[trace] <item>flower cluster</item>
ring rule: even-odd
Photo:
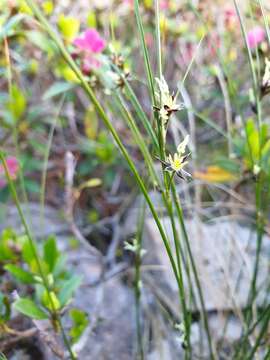
[[[100,63],[97,58],[97,54],[99,54],[105,49],[106,45],[105,41],[99,34],[96,29],[90,28],[74,40],[73,45],[76,47],[77,51],[76,55],[81,54],[82,56],[82,68],[85,73],[90,73],[94,69],[100,68]]]
[[[133,252],[134,254],[138,254],[140,257],[141,258],[146,254],[146,250],[140,247],[140,243],[139,245],[137,238],[133,239],[131,243],[127,242],[128,241],[124,242],[124,248],[125,250]]]
[[[264,74],[262,79],[261,88],[261,95],[262,97],[269,93],[270,91],[270,60],[266,58],[265,59],[265,69]]]
[[[15,180],[17,176],[19,169],[19,164],[17,159],[13,156],[10,156],[6,158],[6,163],[9,174],[12,180]],[[0,188],[3,188],[6,184],[7,183],[5,177],[5,170],[3,166],[1,164],[0,167]]]
[[[186,153],[186,149],[189,139],[189,135],[187,135],[177,148],[177,152],[173,155],[169,154],[165,161],[163,161],[159,159],[163,164],[165,167],[165,171],[171,172],[173,175],[175,174],[182,179],[185,180],[192,177],[190,174],[183,169],[185,165],[189,164],[188,163],[187,159],[190,154],[184,154]]]
[[[248,32],[247,36],[247,40],[248,44],[251,49],[254,49],[264,41],[266,36],[265,31],[263,28],[259,26],[256,26]]]
[[[157,78],[156,79],[156,80],[159,90],[156,94],[156,97],[160,99],[159,103],[159,107],[155,109],[159,111],[159,115],[161,120],[165,127],[166,128],[170,117],[173,113],[178,111],[182,109],[183,108],[183,104],[177,104],[176,102],[176,98],[173,93],[171,95],[167,84],[163,76],[161,79]]]

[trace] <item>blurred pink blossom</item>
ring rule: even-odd
[[[224,16],[225,26],[230,30],[234,30],[235,26],[236,28],[237,20],[237,14],[234,8],[230,6],[225,7]]]
[[[89,28],[80,36],[75,39],[73,43],[78,50],[83,53],[82,65],[83,71],[87,73],[96,68],[100,67],[100,62],[95,58],[95,54],[101,53],[105,49],[106,45],[105,41],[99,34],[96,29]]]
[[[160,3],[160,9],[165,10],[169,8],[169,1],[167,0],[161,0]]]
[[[247,37],[248,44],[251,49],[253,49],[261,43],[265,38],[265,31],[262,27],[258,26],[256,26],[248,32]]]
[[[124,4],[126,4],[130,6],[132,6],[134,2],[134,0],[124,0]]]
[[[103,51],[106,45],[105,41],[99,34],[95,29],[90,28],[85,31],[82,35],[78,37],[74,40],[74,44],[79,50],[88,52],[93,53],[99,53]]]
[[[154,38],[152,34],[153,33],[147,32],[146,31],[145,38],[146,44],[149,48],[153,46],[154,44]]]
[[[11,178],[11,179],[15,180],[17,176],[19,169],[19,163],[15,156],[10,156],[6,158],[6,162],[9,174]],[[4,165],[0,165],[0,188],[3,188],[6,184],[7,182],[5,176],[5,170],[3,166]]]

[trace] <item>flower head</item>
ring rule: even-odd
[[[270,60],[266,58],[265,59],[265,70],[264,75],[262,81],[262,86],[265,88],[269,88],[270,86]]]
[[[176,175],[185,180],[187,179],[185,178],[191,178],[191,175],[184,170],[184,166],[188,164],[187,157],[188,159],[189,153],[185,155],[186,151],[186,148],[189,140],[189,136],[188,134],[182,142],[181,142],[177,148],[177,152],[172,156],[170,153],[164,162],[159,159],[165,166],[165,171],[171,172]]]
[[[265,30],[260,26],[256,26],[248,32],[247,37],[247,41],[250,48],[252,49],[256,48],[259,44],[263,42],[265,38]]]
[[[167,0],[161,0],[160,3],[160,9],[163,10],[167,10],[169,7],[169,1]]]
[[[11,179],[15,180],[17,176],[19,169],[19,164],[17,158],[13,156],[10,156],[6,158],[6,163],[9,174],[11,178]],[[3,188],[6,184],[7,183],[5,177],[5,170],[3,166],[4,165],[0,165],[0,188]]]
[[[105,41],[99,34],[95,29],[90,28],[85,31],[82,35],[78,37],[74,40],[73,44],[77,49],[80,54],[81,52],[83,56],[82,63],[84,72],[89,72],[93,69],[99,68],[100,63],[96,57],[96,55],[100,53],[105,49],[106,45]]]
[[[159,92],[156,93],[156,97],[160,99],[159,106],[157,109],[159,112],[160,118],[166,126],[170,117],[172,113],[176,112],[183,108],[183,104],[177,104],[176,102],[176,98],[174,94],[170,94],[169,88],[163,76],[160,79],[156,77],[156,81],[159,89]]]
[[[78,37],[74,40],[74,44],[78,49],[91,53],[99,53],[103,51],[106,45],[105,41],[99,34],[96,30],[97,29],[90,28],[85,31],[82,35]]]

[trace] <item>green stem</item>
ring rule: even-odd
[[[140,355],[140,360],[144,360],[144,355],[142,335],[142,329],[140,317],[141,315],[141,301],[140,303],[141,297],[141,265],[142,259],[141,255],[142,245],[142,240],[144,225],[145,213],[146,207],[144,201],[142,205],[142,210],[139,216],[138,223],[137,238],[138,246],[137,251],[135,255],[135,294],[136,316],[136,323],[137,335],[138,351]]]
[[[55,129],[57,124],[58,118],[59,115],[64,102],[64,95],[61,100],[60,103],[59,107],[54,117],[53,122],[50,128],[47,144],[44,156],[43,167],[41,179],[41,183],[40,204],[40,208],[41,206],[40,215],[40,224],[42,230],[44,227],[44,220],[45,202],[46,184],[47,176],[47,172],[49,159],[50,151],[52,144]]]
[[[215,358],[212,345],[211,336],[208,322],[205,304],[200,282],[197,270],[193,256],[188,237],[184,221],[183,214],[181,206],[176,190],[175,184],[173,182],[172,187],[172,189],[173,197],[176,208],[176,209],[180,224],[184,237],[185,244],[187,249],[195,281],[198,292],[200,302],[202,309],[203,321],[207,337],[209,347],[210,355],[210,360],[214,360]]]

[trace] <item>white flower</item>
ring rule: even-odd
[[[189,155],[190,154],[185,154],[187,145],[189,140],[189,135],[187,135],[183,141],[179,144],[177,148],[177,152],[173,155],[169,154],[165,161],[163,161],[159,159],[165,166],[165,171],[170,171],[168,172],[177,173],[175,174],[186,181],[186,177],[191,178],[191,175],[183,169],[185,165],[189,164],[188,163],[187,159]]]
[[[161,119],[166,123],[169,118],[168,112],[169,111],[165,110],[165,108],[160,108],[159,113]]]
[[[270,86],[270,60],[266,58],[265,59],[265,70],[264,75],[262,81],[262,87],[265,88],[269,88]]]
[[[130,243],[126,241],[124,243],[124,249],[128,251],[130,251],[136,254],[139,254],[141,259],[144,255],[145,255],[147,251],[145,249],[141,248],[140,249],[140,244],[138,242],[136,238],[134,239],[133,239],[131,243]]]
[[[176,97],[172,94],[170,94],[169,88],[163,76],[160,78],[162,79],[156,78],[156,80],[159,90],[160,91],[156,92],[156,97],[160,100],[159,102],[159,106],[157,109],[159,112],[160,118],[164,121],[165,125],[166,125],[169,119],[169,118],[173,112],[176,112],[183,108],[183,104],[177,104],[176,101]]]
[[[189,135],[186,135],[183,141],[178,145],[177,150],[178,154],[184,154],[186,150],[187,145],[189,141]]]
[[[260,173],[261,169],[259,165],[255,164],[253,168],[253,172],[256,177],[259,173]]]

